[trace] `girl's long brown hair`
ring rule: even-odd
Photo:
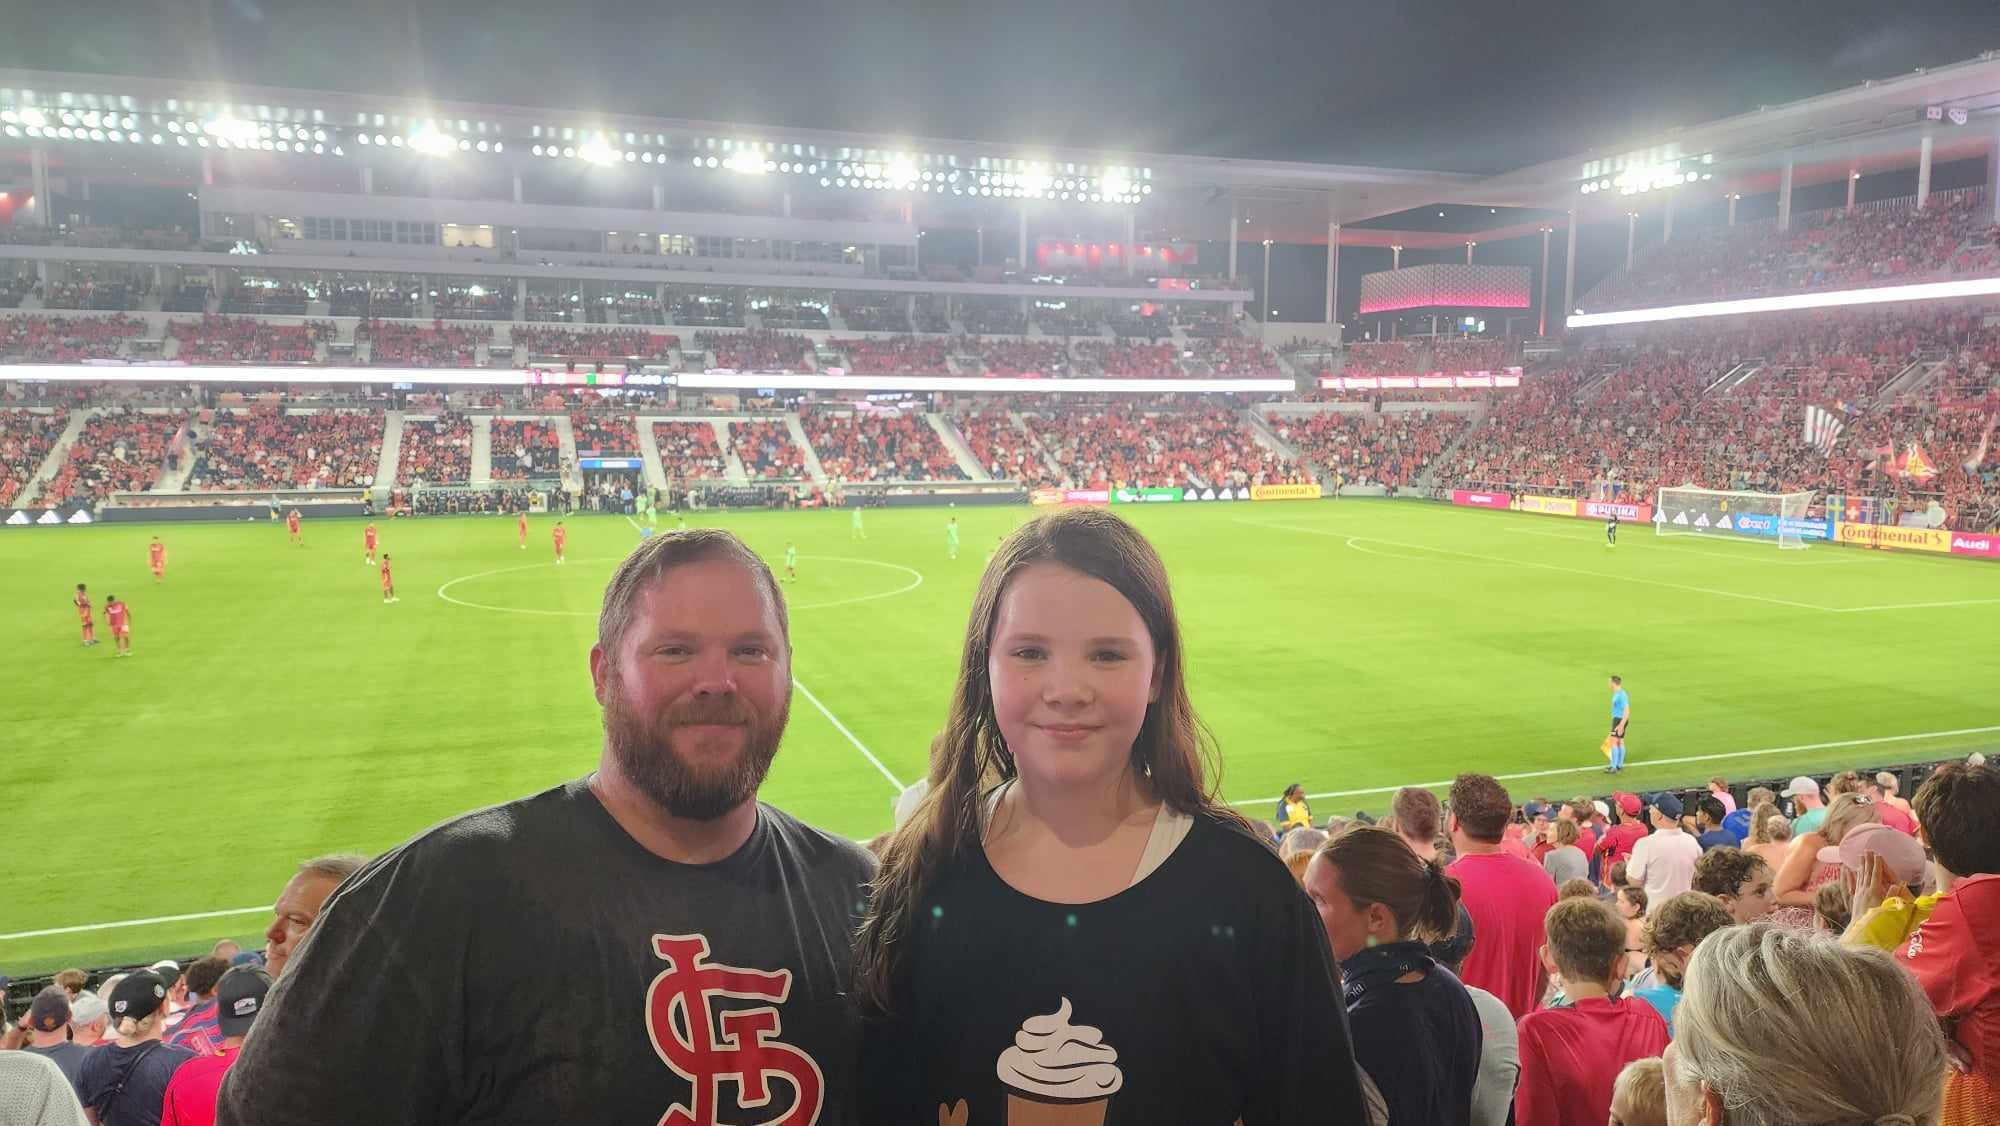
[[[1145,623],[1155,652],[1160,694],[1149,707],[1131,751],[1131,768],[1146,780],[1151,796],[1177,812],[1208,817],[1261,841],[1248,822],[1216,798],[1212,787],[1216,758],[1213,736],[1196,716],[1186,688],[1184,648],[1165,568],[1151,544],[1125,521],[1101,509],[1070,509],[1039,517],[1009,535],[985,570],[971,609],[949,719],[932,752],[927,797],[888,844],[872,888],[872,902],[859,934],[856,956],[856,988],[865,1011],[878,1016],[895,1012],[902,997],[918,905],[941,871],[962,856],[981,847],[979,806],[989,788],[1017,776],[1016,764],[998,728],[988,673],[989,651],[1000,602],[1010,581],[1024,569],[1038,563],[1056,563],[1109,584],[1131,603]]]

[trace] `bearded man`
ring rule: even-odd
[[[455,818],[377,859],[340,886],[277,984],[220,1096],[221,1124],[662,1123],[766,1122],[802,1126],[842,1122],[851,1108],[858,1025],[847,997],[852,941],[874,862],[857,844],[814,829],[756,799],[786,729],[792,687],[786,604],[768,566],[733,535],[710,528],[654,536],[620,565],[606,590],[589,664],[604,727],[596,772],[537,795]]]

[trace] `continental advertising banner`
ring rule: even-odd
[[[1454,490],[1451,495],[1452,504],[1460,506],[1495,509],[1507,509],[1511,507],[1511,495],[1503,492],[1485,492],[1465,490]]]
[[[1092,489],[1084,490],[1071,489],[1062,491],[1062,503],[1069,504],[1084,504],[1101,505],[1110,503],[1110,493],[1108,489]]]
[[[1579,515],[1578,502],[1575,498],[1565,498],[1524,495],[1515,498],[1515,506],[1520,511],[1572,517]]]
[[[1031,491],[1030,496],[1030,503],[1035,506],[1051,506],[1060,505],[1063,501],[1063,490],[1055,488],[1038,488]]]
[[[1837,542],[1848,545],[1938,553],[1951,553],[1953,533],[1942,529],[1920,528],[1838,522],[1834,526],[1834,537]]]
[[[1176,488],[1160,488],[1146,487],[1136,488],[1123,487],[1112,490],[1110,500],[1114,505],[1151,503],[1179,503],[1182,499],[1181,489]]]
[[[1250,500],[1257,501],[1312,499],[1319,499],[1321,495],[1320,486],[1315,483],[1287,483],[1281,484],[1250,485]]]

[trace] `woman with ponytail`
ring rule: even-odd
[[[1364,825],[1327,841],[1307,868],[1306,889],[1319,913],[1344,980],[1345,1000],[1358,1062],[1380,1090],[1392,1126],[1405,1123],[1469,1126],[1472,1120],[1472,1096],[1481,1058],[1482,1030],[1478,1011],[1465,985],[1432,958],[1428,946],[1450,938],[1459,924],[1459,882],[1433,862],[1420,859],[1392,830]]]
[[[1151,544],[1106,510],[1074,509],[1043,516],[1013,532],[988,564],[972,605],[950,716],[933,751],[927,796],[886,847],[858,942],[855,988],[868,1023],[863,1048],[865,1122],[986,1126],[1059,1123],[1201,1126],[1336,1126],[1363,1121],[1360,1088],[1324,935],[1309,903],[1262,833],[1213,795],[1212,740],[1195,715],[1184,678],[1186,659],[1165,570]]]
[[[166,1086],[181,1065],[196,1057],[189,1048],[161,1043],[166,1024],[168,987],[159,974],[149,968],[126,975],[107,991],[107,1035],[115,1035],[115,1041],[92,1050],[81,1063],[76,1083],[78,1096],[95,1126],[160,1126]]]

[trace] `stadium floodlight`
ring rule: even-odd
[[[740,174],[751,175],[762,175],[766,172],[765,163],[760,157],[748,152],[738,152],[724,159],[721,163],[723,168]]]
[[[227,116],[221,116],[209,120],[202,126],[207,135],[218,140],[227,140],[233,144],[246,145],[257,139],[257,128],[254,123]]]
[[[19,126],[8,124],[0,128],[4,130],[4,135],[10,138],[15,138],[21,136]]]
[[[1106,196],[1125,196],[1131,189],[1130,181],[1122,174],[1114,172],[1104,177],[1099,185]]]
[[[917,179],[917,169],[908,159],[898,158],[890,163],[886,168],[882,178],[891,183],[900,187]]]
[[[25,126],[41,129],[48,125],[48,119],[42,111],[33,107],[26,107],[19,111],[20,123]]]
[[[451,137],[425,125],[412,132],[407,139],[407,147],[422,154],[435,157],[449,156],[457,148]],[[392,139],[392,143],[404,140],[400,137]]]
[[[636,163],[638,159],[639,154],[633,151],[628,150],[623,153],[623,158],[626,163]]]

